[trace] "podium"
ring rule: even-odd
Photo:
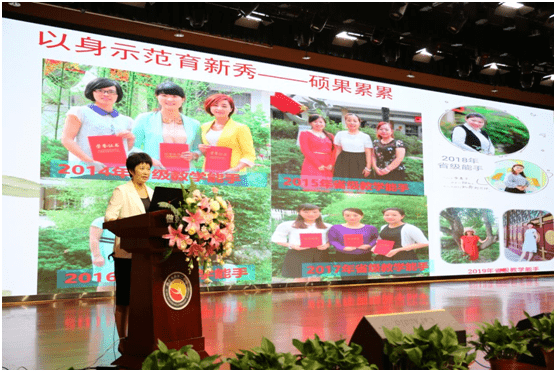
[[[167,261],[161,262],[169,241],[160,237],[169,232],[165,216],[172,213],[168,210],[163,210],[103,223],[103,227],[122,239],[119,246],[132,254],[132,262],[128,336],[126,340],[122,340],[122,355],[111,364],[128,369],[141,369],[142,363],[149,354],[158,349],[158,339],[162,341],[171,349],[179,349],[186,345],[191,345],[203,358],[207,356],[202,331],[198,263],[194,261],[195,265],[190,274],[185,254],[176,248]]]

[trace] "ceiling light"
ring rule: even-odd
[[[532,73],[530,74],[524,74],[522,73],[520,77],[520,84],[523,89],[529,89],[533,86],[534,82],[534,77]]]
[[[427,63],[429,63],[430,62],[432,58],[432,54],[428,52],[426,48],[424,48],[422,49],[417,51],[413,57],[412,60],[416,62]]]
[[[415,78],[415,74],[414,76],[410,71],[406,76],[406,77],[411,78]]]
[[[295,41],[296,41],[299,47],[308,48],[314,40],[314,35],[313,33],[310,29],[306,28],[308,29],[304,29],[298,33],[295,37]]]
[[[500,5],[503,6],[505,6],[514,9],[518,9],[524,6],[523,4],[516,2],[504,2]]]
[[[480,72],[481,74],[493,76],[496,75],[501,75],[505,74],[509,72],[508,66],[504,64],[493,62],[494,63],[489,63],[484,65],[482,70]]]
[[[304,60],[308,60],[311,59],[310,55],[309,57],[307,52],[306,50],[304,57],[303,55],[302,59]]]
[[[8,3],[8,4],[14,7],[20,7],[21,5],[21,3],[17,2],[12,2]]]
[[[547,75],[542,78],[540,82],[540,85],[545,86],[553,86],[554,84],[554,76],[552,73],[551,75]]]
[[[185,36],[184,33],[180,32],[182,31],[177,31],[174,35],[174,37],[181,38]]]
[[[428,52],[426,48],[424,48],[422,49],[417,51],[416,53],[418,53],[422,55],[428,56],[432,56],[432,54]]]
[[[498,89],[496,88],[494,88],[490,91],[493,93],[497,93],[498,91]]]
[[[453,14],[447,27],[448,31],[452,33],[452,34],[456,34],[459,33],[467,21],[467,16],[463,10],[463,6],[462,6],[457,7],[457,8]]]
[[[324,16],[320,14],[316,13],[318,14],[314,14],[313,18],[310,25],[310,29],[315,32],[319,33],[323,30],[326,25],[328,21],[328,16]]]
[[[390,13],[390,18],[396,21],[401,19],[404,16],[408,3],[398,3],[394,2],[391,6]]]
[[[370,38],[371,43],[374,45],[378,46],[382,44],[384,40],[385,36],[385,32],[380,29],[375,29],[371,37]]]
[[[459,77],[463,78],[468,77],[471,73],[473,69],[473,65],[472,60],[467,57],[459,57],[457,60],[457,72]]]
[[[387,41],[386,39],[382,48],[382,55],[386,63],[391,64],[393,64],[399,59],[400,55],[400,50],[399,46],[396,41],[392,39],[388,39]]]
[[[336,38],[340,38],[342,39],[355,41],[358,38],[349,34],[345,31],[342,31],[336,35]]]
[[[242,3],[239,7],[238,11],[239,15],[240,16],[244,17],[248,17],[250,15],[258,8],[259,4],[257,3]]]
[[[203,27],[208,21],[208,15],[205,8],[203,6],[199,5],[199,6],[192,9],[191,12],[186,18],[190,23],[191,27],[198,29]]]

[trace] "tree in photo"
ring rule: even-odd
[[[452,263],[487,262],[491,262],[497,259],[499,255],[499,247],[498,226],[496,220],[492,211],[487,209],[451,208],[447,208],[440,213],[441,251],[442,258],[447,262]],[[480,238],[481,242],[477,240],[478,258],[474,258],[472,253],[471,255],[466,254],[468,247],[462,247],[462,241],[467,240],[461,238],[470,235],[474,235]],[[472,234],[465,230],[474,230]]]

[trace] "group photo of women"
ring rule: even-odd
[[[426,214],[421,208],[426,208],[426,201],[425,197],[352,195],[340,194],[304,193],[304,198],[295,198],[295,191],[278,191],[277,199],[273,199],[273,209],[282,211],[282,215],[273,221],[273,233],[271,239],[273,246],[273,277],[292,282],[303,282],[315,280],[354,280],[393,275],[427,275],[422,273],[399,271],[378,272],[360,275],[354,273],[344,272],[318,276],[307,273],[307,265],[340,265],[344,263],[415,263],[428,260],[428,247]],[[300,201],[304,199],[306,202],[293,206],[288,203],[293,200]]]
[[[44,147],[41,171],[41,176],[50,176],[52,171],[49,162],[53,160],[70,162],[70,169],[77,164],[86,169],[93,169],[97,173],[104,168],[115,165],[95,159],[90,140],[102,136],[121,136],[125,157],[134,152],[146,152],[153,160],[153,169],[192,170],[223,173],[269,172],[269,133],[268,108],[254,103],[268,100],[264,92],[242,90],[200,82],[89,66],[89,72],[95,71],[98,76],[87,81],[81,80],[78,85],[84,85],[83,90],[69,89],[72,105],[66,112],[49,104],[43,104],[43,143]],[[55,73],[45,68],[46,82],[44,97],[57,90],[56,81],[47,78]],[[119,166],[124,165],[120,158]],[[56,109],[56,116],[51,115]]]
[[[528,144],[530,135],[526,126],[516,117],[504,111],[492,108],[477,106],[468,106],[455,108],[446,112],[440,119],[439,123],[441,132],[448,141],[460,150],[487,155],[504,155],[513,153],[521,150]]]
[[[298,176],[301,180],[301,188],[306,191],[322,191],[323,182],[338,179],[374,180],[423,182],[422,153],[422,142],[418,126],[414,123],[396,123],[383,117],[382,120],[376,117],[382,113],[380,108],[360,108],[348,112],[339,104],[329,103],[328,115],[317,107],[305,107],[309,102],[302,101],[303,97],[299,98],[294,96],[289,104],[296,102],[294,98],[299,100],[298,104],[307,110],[296,115],[289,113],[287,108],[273,107],[271,127],[272,147],[280,150],[278,155],[273,151],[272,168],[273,189],[279,188],[278,181],[279,175]],[[389,115],[394,116],[397,112],[391,111]]]
[[[491,176],[487,178],[487,182],[496,190],[512,194],[528,194],[537,192],[543,189],[548,184],[548,177],[545,171],[537,165],[527,161],[519,160],[513,160],[509,159],[495,163],[495,169]]]
[[[498,222],[492,210],[488,209],[462,208],[454,208],[443,209],[440,214],[440,234],[441,256],[443,261],[452,264],[471,264],[493,262],[497,260],[500,256],[499,227]]]

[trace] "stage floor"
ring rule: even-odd
[[[205,293],[201,295],[204,338],[205,336],[207,353],[233,356],[234,351],[260,346],[262,336],[272,340],[279,351],[297,353],[291,341],[295,338],[303,340],[317,334],[321,339],[334,341],[344,338],[348,341],[364,315],[398,313],[436,309],[446,309],[471,335],[477,327],[476,322],[499,320],[507,325],[509,321],[516,323],[524,318],[523,310],[532,315],[552,311],[554,307],[554,277],[550,276],[489,280],[476,280],[418,283],[374,284],[310,288],[278,289],[263,291],[236,291],[225,293]],[[2,321],[2,366],[9,369],[81,369],[89,367],[108,366],[118,357],[115,327],[113,319],[114,301],[110,298],[89,300],[73,300],[12,306],[3,304]],[[475,362],[471,369],[485,369]],[[486,364],[481,357],[478,362]]]

